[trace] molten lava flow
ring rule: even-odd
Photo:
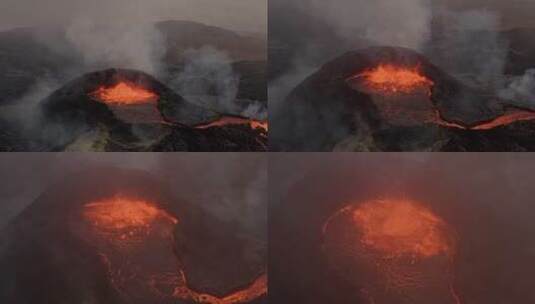
[[[140,104],[151,103],[155,102],[159,98],[156,94],[144,88],[138,86],[134,84],[122,81],[111,87],[102,87],[97,90],[91,94],[93,96],[104,103],[120,105],[127,105]]]
[[[461,303],[460,297],[454,287],[455,280],[453,267],[455,252],[455,239],[446,222],[423,205],[410,200],[401,199],[370,200],[358,205],[354,204],[344,207],[327,219],[323,227],[324,249],[333,266],[349,279],[366,280],[365,286],[360,286],[364,298],[371,303],[392,303],[392,299],[398,299],[397,303],[408,303],[404,299],[411,298],[410,303],[429,303],[429,294],[441,300],[436,303]],[[354,277],[352,273],[359,273]]]
[[[224,297],[218,297],[208,294],[197,292],[187,287],[185,276],[186,275],[182,274],[182,279],[185,284],[183,284],[174,290],[174,296],[177,298],[188,301],[192,301],[196,303],[209,304],[232,304],[247,303],[267,294],[267,274],[264,274],[255,279],[253,283],[245,288],[234,292]]]
[[[155,205],[143,200],[120,197],[113,197],[113,198],[90,203],[85,205],[83,215],[97,229],[105,233],[110,233],[124,239],[141,234],[147,234],[150,229],[151,224],[157,220],[162,219],[173,224],[177,224],[178,220],[163,210],[159,209]]]
[[[380,65],[380,66],[364,72],[354,77],[355,78],[364,78],[365,84],[366,86],[375,91],[385,94],[412,93],[417,90],[423,88],[428,89],[434,85],[432,81],[420,73],[417,68],[411,68],[392,65]]]
[[[253,129],[260,129],[267,133],[268,129],[268,121],[262,121],[244,118],[231,116],[225,116],[215,121],[205,124],[196,126],[197,129],[206,129],[214,127],[222,127],[228,125],[249,125]]]
[[[519,121],[534,120],[535,118],[535,113],[528,111],[520,111],[518,112],[508,113],[504,115],[500,116],[489,122],[483,123],[471,128],[471,129],[476,130],[487,130],[506,125]]]
[[[524,110],[518,110],[518,111],[506,113],[493,119],[493,120],[481,123],[470,127],[462,125],[462,124],[445,121],[437,111],[436,116],[438,118],[434,121],[438,124],[446,127],[467,130],[492,130],[492,129],[508,125],[516,122],[523,121],[535,120],[535,112],[528,111]]]
[[[428,209],[413,202],[404,200],[398,201],[385,200],[369,202],[362,205],[353,212],[353,219],[362,234],[361,241],[364,246],[382,253],[388,256],[394,257],[407,255],[417,257],[429,257],[444,254],[449,254],[451,249],[450,240],[447,233],[445,223]]]

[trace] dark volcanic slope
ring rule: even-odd
[[[296,151],[361,150],[462,150],[535,150],[535,142],[530,140],[532,132],[522,127],[529,122],[512,122],[492,124],[513,115],[531,115],[531,110],[525,102],[522,110],[516,106],[526,101],[508,101],[499,99],[490,92],[469,87],[443,72],[418,53],[404,48],[374,47],[344,54],[328,63],[305,80],[292,91],[284,102],[284,106],[272,116],[271,143],[275,149]],[[424,87],[418,92],[407,94],[384,94],[372,91],[354,77],[381,65],[392,65],[403,68],[414,69],[433,83],[428,92]],[[480,143],[472,143],[462,138],[481,138]],[[504,140],[502,132],[509,134],[510,138]],[[517,137],[527,138],[517,141]]]
[[[180,279],[180,268],[184,272],[190,289],[220,297],[230,294],[247,286],[265,271],[266,252],[241,234],[231,225],[221,222],[196,206],[195,202],[186,202],[172,195],[168,187],[162,180],[141,171],[107,168],[102,168],[81,172],[50,187],[10,224],[1,236],[0,265],[2,269],[0,276],[0,302],[5,303],[97,303],[101,304],[138,303],[201,303],[174,298],[172,294]],[[112,231],[108,234],[99,234],[83,216],[84,208],[88,204],[117,196],[148,201],[179,221],[172,227],[172,236],[163,238],[149,233],[139,239],[115,238]],[[159,223],[147,228],[157,231]],[[144,252],[146,256],[141,259],[136,255]],[[166,272],[154,274],[155,268]]]

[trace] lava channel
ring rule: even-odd
[[[146,89],[129,82],[122,81],[110,87],[101,87],[91,94],[89,94],[102,102],[113,105],[134,105],[151,103],[155,103],[159,98],[157,94]]]
[[[268,121],[263,121],[245,118],[232,116],[224,116],[224,117],[209,123],[196,126],[195,128],[200,129],[206,129],[214,127],[223,127],[229,125],[249,125],[250,128],[255,129],[260,129],[264,132],[268,132]]]
[[[247,303],[266,295],[268,290],[268,286],[267,284],[268,278],[267,274],[263,274],[255,279],[250,285],[245,288],[229,294],[223,297],[219,297],[208,294],[195,291],[187,287],[185,275],[182,272],[182,279],[184,283],[182,286],[176,288],[173,294],[176,298],[197,303],[208,304],[234,304]]]
[[[513,111],[509,112],[495,118],[489,121],[480,123],[473,126],[465,126],[461,124],[457,123],[449,122],[441,118],[439,113],[437,113],[437,123],[443,126],[460,129],[467,130],[491,130],[499,127],[506,126],[512,124],[516,122],[525,121],[535,120],[535,112],[524,110]]]

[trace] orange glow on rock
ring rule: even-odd
[[[149,230],[152,224],[158,220],[164,220],[173,224],[178,223],[178,220],[163,210],[156,207],[156,205],[143,200],[120,197],[114,197],[109,199],[85,204],[83,214],[86,220],[93,224],[95,228],[107,232],[120,234],[121,238]]]
[[[148,103],[152,103],[157,101],[158,96],[154,93],[144,88],[139,87],[134,84],[122,81],[111,87],[102,87],[95,91],[91,95],[95,97],[101,101],[108,104],[123,105],[141,104]]]
[[[362,234],[361,241],[364,246],[388,256],[394,257],[399,256],[428,257],[444,254],[449,254],[451,250],[451,243],[445,222],[434,214],[428,209],[414,202],[406,200],[380,200],[365,203],[353,211],[353,219]]]
[[[185,275],[182,272],[182,278],[183,284],[175,289],[174,294],[176,298],[196,303],[213,304],[237,304],[250,302],[267,294],[268,287],[267,282],[268,278],[266,273],[257,278],[248,286],[223,297],[219,297],[209,294],[196,292],[187,286]]]
[[[225,116],[215,121],[205,124],[196,126],[197,129],[206,129],[214,127],[222,127],[228,125],[249,125],[253,129],[260,129],[267,133],[268,129],[268,121],[262,121],[245,118],[230,116]]]
[[[380,66],[364,72],[356,76],[356,78],[364,78],[365,84],[373,90],[385,94],[396,94],[403,93],[405,94],[412,93],[417,90],[422,88],[429,89],[434,83],[429,79],[420,73],[420,71],[416,68],[400,67],[393,65],[380,65]]]

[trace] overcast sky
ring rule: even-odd
[[[265,32],[267,27],[267,0],[90,0],[1,0],[0,5],[0,29],[51,24],[71,24],[75,19],[88,18],[102,22],[109,20],[117,21],[117,19],[158,20],[165,20],[174,19],[199,21],[207,24],[219,26],[231,29],[255,32]]]
[[[508,28],[520,26],[526,26],[535,27],[535,18],[533,18],[535,10],[535,0],[432,0],[438,3],[445,4],[454,9],[485,9],[496,13],[501,16],[503,27]]]

